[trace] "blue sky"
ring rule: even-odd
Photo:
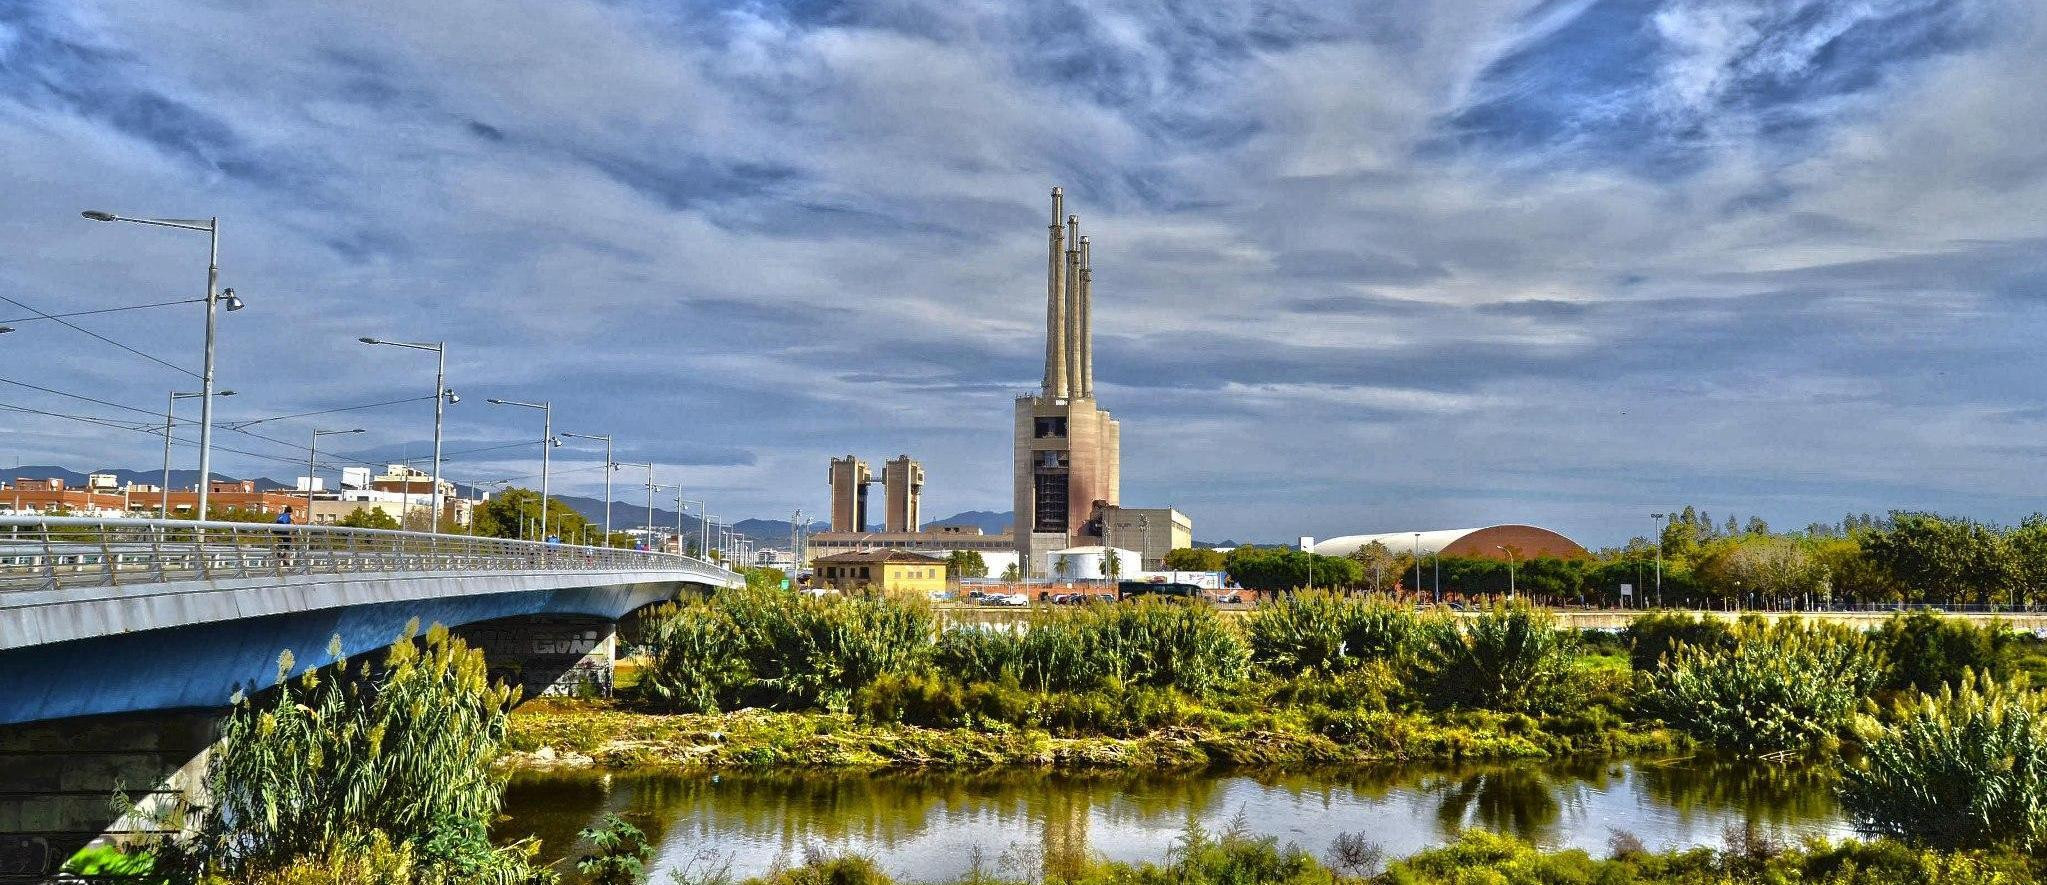
[[[1789,528],[1851,512],[1923,507],[2015,522],[2046,498],[2047,148],[2047,20],[2028,2],[1631,0],[1338,4],[875,2],[729,5],[548,0],[270,4],[27,0],[0,7],[0,293],[51,313],[189,296],[204,282],[202,237],[78,219],[78,210],[223,218],[223,276],[250,304],[221,322],[222,417],[233,420],[394,399],[430,386],[429,358],[355,344],[361,334],[451,342],[450,475],[479,481],[537,474],[534,421],[483,398],[553,399],[559,429],[618,436],[623,461],[652,461],[726,517],[822,511],[827,457],[916,455],[927,463],[927,513],[1008,508],[1010,398],[1035,386],[1041,363],[1045,192],[1061,184],[1095,244],[1100,399],[1124,421],[1124,500],[1190,512],[1202,537],[1270,540],[1508,521],[1542,522],[1598,546],[1647,531],[1649,512],[1688,502]],[[0,405],[142,421],[190,377],[48,322],[0,337],[9,378],[95,396],[108,406],[8,386]],[[218,470],[288,477],[312,428],[367,427],[340,455],[369,461],[426,456],[430,411],[417,403],[223,433]],[[0,458],[83,467],[152,465],[159,449],[148,435],[18,412],[0,419]],[[195,371],[201,325],[190,306],[80,320],[95,332]],[[556,486],[594,494],[599,453],[562,448]]]

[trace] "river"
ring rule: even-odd
[[[510,783],[500,836],[531,834],[543,837],[545,861],[576,852],[575,833],[607,810],[622,813],[658,845],[656,882],[667,882],[670,869],[727,867],[738,877],[760,874],[779,863],[799,863],[807,851],[865,853],[903,881],[951,880],[974,867],[1021,876],[1025,869],[1057,869],[1086,853],[1129,861],[1160,860],[1193,824],[1215,832],[1233,825],[1323,854],[1340,833],[1361,833],[1393,859],[1445,841],[1459,828],[1478,827],[1515,834],[1549,847],[1580,847],[1603,856],[1616,832],[1630,834],[1652,849],[1723,844],[1727,831],[1752,825],[1777,838],[1853,835],[1834,799],[1831,771],[1704,761],[1603,761],[1455,766],[1438,764],[1316,771],[1071,774],[1016,770],[972,773],[838,772],[777,774],[569,771],[520,773]]]

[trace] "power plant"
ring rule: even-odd
[[[1047,268],[1047,329],[1045,371],[1040,393],[1017,397],[1015,408],[1013,479],[1015,524],[1013,535],[1020,562],[1034,565],[1051,552],[1100,542],[1100,511],[1120,504],[1120,424],[1095,403],[1092,352],[1091,240],[1081,234],[1077,215],[1066,214],[1060,187],[1051,192],[1052,205]]]

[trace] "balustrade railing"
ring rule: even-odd
[[[323,574],[476,571],[669,571],[724,568],[698,558],[671,553],[445,534],[325,526],[178,520],[65,517],[0,517],[0,592],[83,586],[112,586],[190,580],[303,576]]]

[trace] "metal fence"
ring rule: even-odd
[[[0,591],[158,583],[170,581],[365,573],[475,571],[636,571],[725,570],[722,566],[695,557],[650,551],[545,543],[472,536],[324,526],[178,520],[59,517],[0,517]]]

